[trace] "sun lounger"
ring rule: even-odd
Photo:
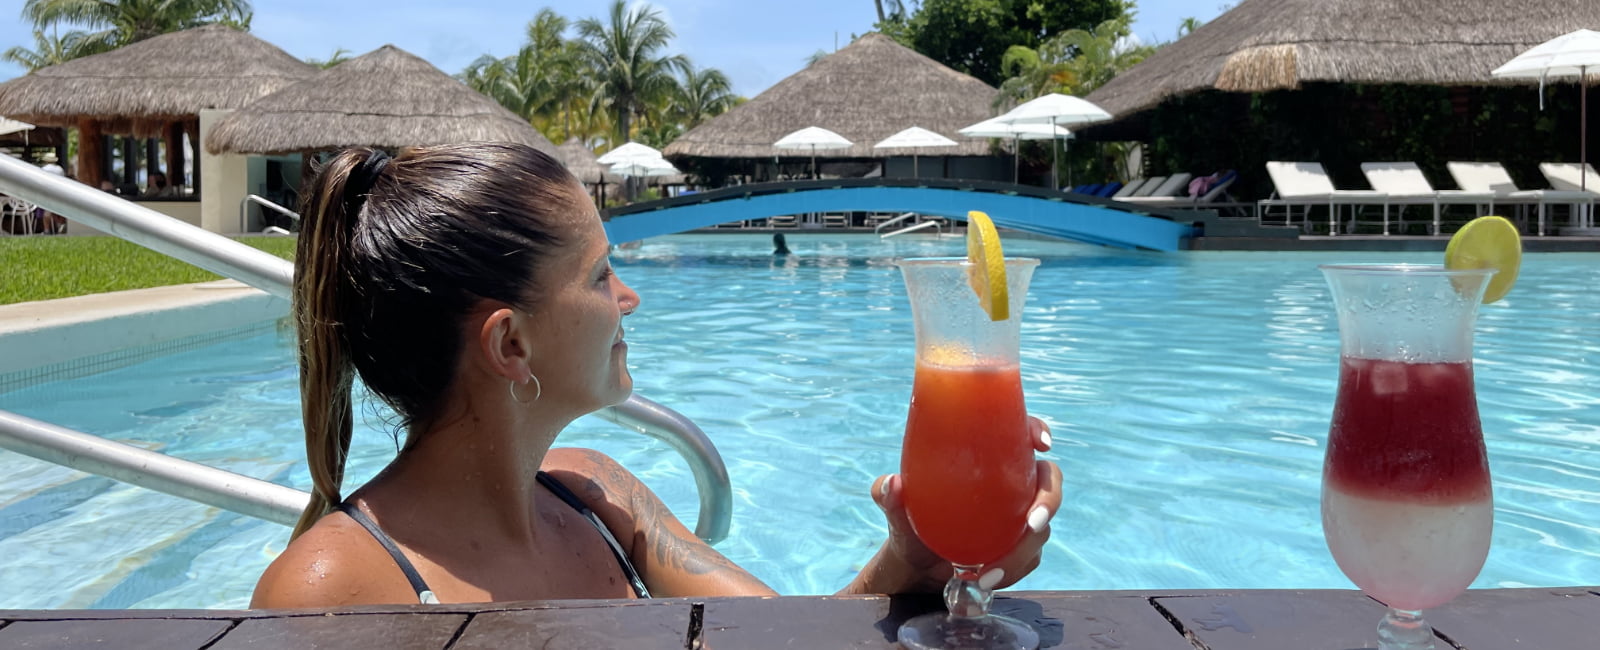
[[[1198,207],[1214,202],[1219,198],[1225,195],[1227,188],[1237,180],[1238,176],[1236,172],[1230,170],[1221,175],[1205,192],[1198,196],[1191,196],[1186,194],[1189,183],[1185,183],[1185,191],[1175,196],[1134,197],[1128,201],[1143,205],[1177,208],[1187,208]]]
[[[1123,184],[1119,182],[1113,182],[1103,185],[1095,194],[1095,196],[1106,198],[1113,196],[1116,192],[1120,191],[1123,186]]]
[[[1571,163],[1540,163],[1540,169],[1553,188],[1560,190],[1585,192],[1600,196],[1600,191],[1597,187],[1595,169],[1587,164]],[[1580,228],[1592,228],[1592,203],[1583,207],[1576,225]]]
[[[1545,236],[1546,205],[1569,205],[1574,218],[1586,206],[1593,205],[1595,195],[1578,191],[1558,190],[1521,190],[1514,183],[1507,172],[1499,163],[1471,162],[1448,162],[1447,167],[1458,186],[1468,192],[1490,192],[1494,194],[1493,204],[1505,204],[1537,207],[1537,235]]]
[[[1431,233],[1436,236],[1441,233],[1441,211],[1443,205],[1474,205],[1477,217],[1489,213],[1495,194],[1486,191],[1472,192],[1461,190],[1434,190],[1418,166],[1412,162],[1389,162],[1385,163],[1363,163],[1360,167],[1374,190],[1386,194],[1389,198],[1388,205],[1431,205],[1433,209]],[[1404,230],[1403,207],[1400,222],[1402,233]],[[1386,218],[1384,235],[1389,235]]]
[[[1150,179],[1139,178],[1131,180],[1114,194],[1112,198],[1120,200],[1125,197],[1131,196],[1145,185]]]
[[[1293,223],[1293,207],[1302,205],[1306,210],[1306,229],[1310,226],[1310,208],[1319,205],[1328,205],[1330,235],[1337,234],[1338,207],[1342,205],[1352,207],[1352,223],[1357,216],[1355,212],[1362,206],[1375,205],[1384,207],[1384,229],[1387,233],[1387,196],[1380,192],[1369,190],[1339,190],[1334,187],[1321,163],[1272,161],[1265,164],[1275,189],[1272,197],[1257,202],[1257,216],[1259,221],[1264,211],[1276,206],[1284,207],[1286,223]]]
[[[1149,178],[1137,191],[1136,191],[1129,196],[1148,196],[1158,188],[1165,183],[1167,177],[1163,176]]]

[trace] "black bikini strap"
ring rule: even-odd
[[[587,519],[602,535],[619,563],[637,596],[641,598],[650,598],[649,591],[619,543],[604,523],[580,498],[561,483],[545,472],[539,471],[536,476],[539,483],[544,486]]]
[[[369,518],[350,502],[338,504],[337,509],[350,517],[369,532],[391,556],[405,576],[416,593],[420,602],[424,604],[437,604],[438,600],[412,564],[402,553],[396,544]]]

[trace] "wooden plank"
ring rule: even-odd
[[[1283,650],[1287,648],[1315,648],[1331,650],[1377,647],[1376,628],[1386,608],[1357,591],[1345,591],[1260,591],[1229,594],[1155,598],[1156,603],[1169,612],[1185,630],[1212,650]]]
[[[532,609],[475,614],[450,650],[500,650],[508,648],[537,648],[548,650],[610,648],[624,648],[642,650],[684,650],[687,637],[691,604],[680,599],[626,606],[584,607],[565,609]]]
[[[350,614],[247,619],[242,622],[208,650],[233,650],[242,648],[353,649],[410,650],[441,650],[468,619],[466,614],[438,614],[410,613],[406,614]]]
[[[1424,613],[1424,619],[1434,626],[1437,632],[1461,647],[1475,650],[1522,649],[1556,650],[1596,648],[1600,640],[1600,598],[1586,591],[1573,589],[1497,589],[1493,590],[1470,590],[1443,606]]]
[[[791,597],[748,599],[714,599],[707,602],[704,627],[707,648],[834,648],[895,649],[898,627],[912,616],[944,610],[942,600],[931,596],[902,596],[891,599],[876,597]],[[1139,648],[1145,650],[1193,650],[1191,646],[1145,598],[1126,594],[1067,596],[1038,592],[1019,592],[995,599],[992,611],[1028,622],[1041,636],[1041,647],[1068,649]]]
[[[102,619],[96,620],[29,621],[14,622],[0,629],[0,648],[15,650],[46,648],[57,650],[94,649],[141,650],[199,650],[221,635],[234,624],[230,621],[173,619]]]

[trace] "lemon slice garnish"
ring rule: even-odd
[[[1485,305],[1500,300],[1510,291],[1518,276],[1522,252],[1519,234],[1514,225],[1503,217],[1495,216],[1484,216],[1472,220],[1454,234],[1448,243],[1445,253],[1445,266],[1449,269],[1495,269],[1496,273],[1491,278],[1482,301]]]
[[[969,283],[978,297],[982,308],[992,321],[1003,321],[1009,319],[1009,296],[1005,262],[997,230],[988,215],[979,211],[969,211],[968,216],[968,226],[966,239]]]

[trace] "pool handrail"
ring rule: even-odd
[[[22,198],[62,216],[152,250],[236,280],[276,296],[289,299],[294,267],[289,261],[97,189],[42,170],[10,156],[0,155],[0,193]],[[700,505],[694,533],[711,544],[724,540],[730,528],[733,502],[730,480],[725,465],[713,442],[686,416],[638,395],[631,395],[626,402],[600,411],[596,415],[663,441],[684,457],[695,477]],[[13,435],[7,431],[0,431],[0,439]]]

